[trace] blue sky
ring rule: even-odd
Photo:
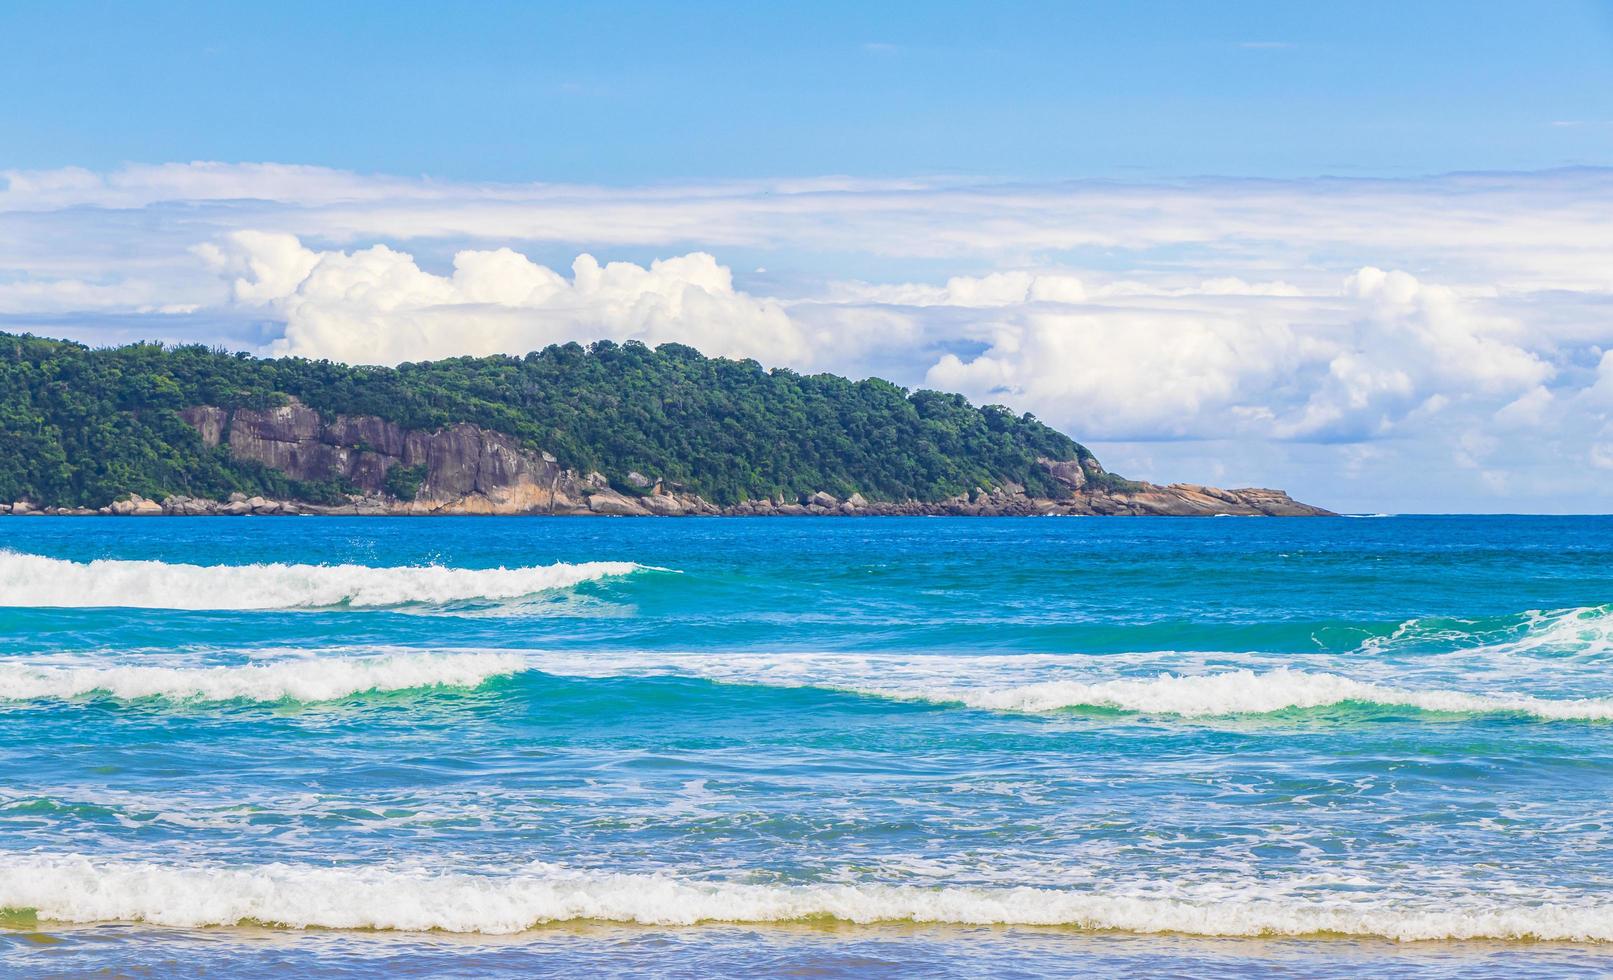
[[[379,364],[602,338],[689,342],[709,353],[951,390],[1036,413],[1094,448],[1112,470],[1143,479],[1279,486],[1325,506],[1354,511],[1613,511],[1613,3],[423,4],[0,3],[0,327],[102,343],[159,338]]]
[[[353,170],[473,180],[620,182],[791,175],[969,173],[1028,178],[1206,174],[1295,176],[1539,168],[1604,161],[1613,149],[1613,10],[1607,3],[1468,3],[1448,3],[634,3],[9,3],[0,8],[0,83],[9,94],[0,125],[8,166],[109,168],[125,162],[284,160]]]

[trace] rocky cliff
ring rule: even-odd
[[[181,413],[209,446],[225,445],[235,458],[259,462],[301,481],[335,481],[353,490],[348,504],[298,506],[304,512],[431,514],[564,514],[715,513],[717,509],[694,497],[670,493],[658,484],[646,484],[646,493],[639,499],[614,490],[600,473],[582,474],[561,467],[553,456],[524,448],[505,435],[463,423],[432,432],[409,430],[377,417],[338,415],[328,420],[293,398],[286,405],[266,410],[237,409],[232,413],[214,406],[194,406]],[[412,497],[400,492],[394,477],[401,471],[409,472]],[[183,501],[178,504],[194,512],[207,507],[206,501]]]

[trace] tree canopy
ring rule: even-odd
[[[177,412],[193,405],[266,408],[294,396],[325,415],[375,415],[408,428],[432,430],[462,421],[503,432],[579,471],[597,470],[624,488],[629,471],[652,475],[722,504],[770,496],[794,497],[821,490],[843,497],[858,491],[871,500],[939,500],[976,487],[1018,482],[1034,494],[1055,497],[1068,492],[1035,461],[1087,458],[1086,448],[1032,417],[998,406],[974,407],[961,395],[908,390],[888,382],[764,368],[755,361],[708,358],[684,344],[561,344],[522,356],[463,357],[382,369],[298,358],[263,358],[195,345],[140,344],[99,349],[26,335],[0,334],[0,500],[28,499],[41,504],[100,506],[129,491],[157,499],[174,492],[220,499],[232,492],[318,500],[340,493],[341,487],[298,483],[260,465],[233,459],[225,447],[209,448]]]

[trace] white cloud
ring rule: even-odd
[[[1279,426],[1278,432],[1285,436],[1354,439],[1383,433],[1430,398],[1467,399],[1475,395],[1516,396],[1550,378],[1554,370],[1534,353],[1504,339],[1517,331],[1514,323],[1482,311],[1448,287],[1426,284],[1404,272],[1364,267],[1345,280],[1344,296],[1354,302],[1354,318],[1343,332],[1315,328],[1313,349],[1327,357],[1327,370],[1296,417]]]
[[[1282,281],[1248,282],[1233,275],[1206,280],[1200,284],[1198,291],[1206,295],[1247,296],[1298,296],[1303,295],[1302,291],[1293,285]]]
[[[208,242],[197,245],[193,252],[214,269],[231,277],[232,296],[237,302],[262,303],[289,297],[320,262],[319,254],[305,247],[293,235],[244,230],[231,233],[223,246]]]
[[[1014,306],[1032,302],[1081,303],[1087,298],[1085,287],[1079,278],[1067,274],[1030,272],[1017,270],[980,276],[954,276],[938,287],[920,283],[885,284],[849,283],[839,284],[831,295],[839,301],[918,307],[949,306],[967,308],[988,308]]]
[[[1110,310],[1081,313],[1028,312],[996,323],[988,349],[970,360],[949,352],[926,372],[927,385],[962,391],[982,401],[1005,402],[1063,424],[1079,416],[1083,430],[1100,439],[1195,435],[1240,413],[1259,414],[1264,394],[1291,357],[1296,341],[1283,324],[1269,320],[1250,321],[1164,311]]]
[[[1613,350],[1607,350],[1600,354],[1593,382],[1581,393],[1582,400],[1591,410],[1599,415],[1604,415],[1613,410]]]
[[[970,358],[946,353],[927,371],[927,383],[962,390],[980,399],[1005,401],[1104,438],[1201,437],[1232,432],[1280,438],[1355,440],[1385,434],[1419,408],[1434,412],[1453,400],[1502,399],[1504,417],[1516,425],[1549,405],[1550,395],[1541,385],[1555,373],[1537,354],[1515,344],[1516,323],[1484,311],[1446,287],[1423,283],[1407,273],[1368,267],[1356,271],[1334,295],[1295,298],[1265,290],[1220,290],[1216,304],[1183,302],[1181,289],[1148,299],[1133,287],[1093,292],[1114,298],[1076,312],[997,308],[984,352]]]
[[[1555,405],[1555,399],[1551,391],[1542,385],[1537,385],[1513,401],[1504,406],[1496,412],[1495,419],[1498,424],[1509,429],[1525,431],[1539,427],[1546,419],[1547,415]]]
[[[801,358],[806,352],[801,333],[777,304],[735,291],[730,272],[708,254],[698,252],[653,262],[647,268],[625,262],[599,263],[587,253],[574,260],[570,279],[509,249],[459,251],[449,277],[422,271],[411,255],[380,245],[351,252],[309,250],[292,236],[243,231],[198,252],[232,280],[236,302],[269,306],[283,316],[287,327],[274,352],[363,363],[387,364],[465,354],[522,353],[556,342],[605,337],[651,343],[681,341],[715,354],[765,357],[776,363]]]
[[[1455,441],[1453,458],[1457,465],[1465,469],[1482,469],[1486,461],[1500,449],[1500,441],[1486,431],[1476,429],[1461,434]]]
[[[1518,325],[1499,317],[1486,316],[1448,287],[1424,284],[1408,273],[1366,267],[1349,278],[1345,291],[1358,300],[1374,324],[1386,334],[1402,333],[1415,349],[1395,351],[1400,359],[1450,383],[1475,386],[1483,390],[1504,393],[1525,389],[1550,378],[1554,371],[1535,354],[1511,342],[1524,333]]]
[[[314,166],[261,163],[232,164],[206,161],[152,165],[132,164],[105,174],[75,167],[40,171],[0,170],[8,185],[0,194],[0,211],[57,209],[81,207],[131,209],[167,202],[212,202],[271,201],[308,206],[369,201],[408,199],[423,200],[465,196],[467,188],[425,180],[369,176]]]
[[[108,311],[167,314],[193,311],[197,305],[171,302],[172,295],[159,284],[148,279],[122,279],[111,282],[94,282],[76,278],[58,278],[46,280],[24,280],[0,283],[0,313],[49,313],[87,311]]]
[[[53,171],[4,171],[0,215],[51,213],[82,228],[116,232],[127,212],[187,205],[163,222],[164,228],[211,226],[217,234],[244,227],[288,232],[307,240],[347,243],[429,238],[496,243],[552,242],[604,246],[738,248],[859,254],[883,261],[908,256],[988,263],[986,271],[1035,267],[1048,252],[1083,251],[1098,256],[1128,255],[1134,268],[1195,270],[1201,277],[1250,279],[1275,267],[1316,280],[1368,264],[1437,272],[1443,281],[1470,280],[1517,289],[1613,287],[1613,170],[1573,169],[1533,174],[1465,174],[1403,179],[1242,180],[1215,178],[1139,183],[1081,181],[1035,184],[940,178],[885,180],[842,178],[717,182],[621,188],[546,184],[487,184],[362,175],[302,165],[199,163],[127,167],[104,175],[73,168]]]
[[[1157,477],[1208,478],[1226,458],[1228,479],[1384,493],[1405,483],[1488,500],[1477,472],[1496,474],[1515,496],[1613,502],[1606,484],[1586,477],[1613,433],[1613,267],[1613,169],[1375,179],[1007,182],[944,177],[881,180],[829,177],[619,187],[476,183],[359,174],[287,164],[175,163],[97,173],[79,169],[0,173],[0,323],[91,340],[227,338],[265,349],[375,362],[536,347],[569,339],[673,340],[775,364],[953,388],[1041,415],[1080,438],[1123,445]],[[1476,431],[1497,442],[1484,456],[1460,440]]]

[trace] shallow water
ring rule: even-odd
[[[606,972],[1027,975],[1088,972],[1463,975],[1613,970],[1613,745],[1613,519],[1488,517],[1285,520],[917,519],[600,520],[554,519],[0,520],[0,906],[4,964],[31,972],[183,970],[393,973]]]

